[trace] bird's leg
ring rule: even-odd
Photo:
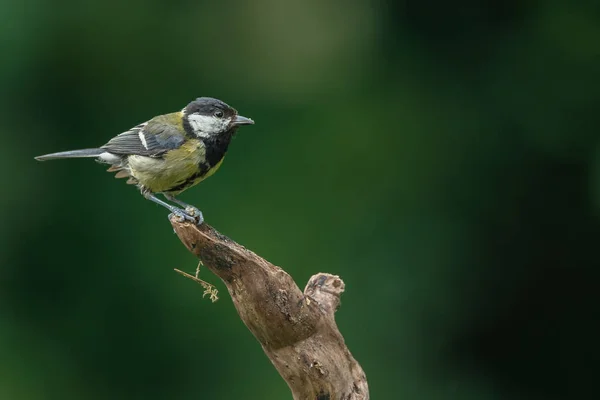
[[[198,225],[201,225],[204,221],[202,212],[198,209],[197,208],[182,201],[176,198],[172,195],[167,193],[162,193],[165,197],[166,199],[179,205],[184,208],[186,213],[191,216],[194,217],[198,218]]]
[[[173,214],[179,217],[180,219],[185,220],[192,222],[197,223],[197,219],[192,216],[188,215],[185,211],[165,202],[154,195],[154,194],[147,190],[142,189],[141,194],[147,199],[168,209],[172,214],[169,215],[169,220]]]

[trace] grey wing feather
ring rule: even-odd
[[[101,148],[113,154],[122,155],[140,155],[152,157],[159,157],[169,150],[175,149],[181,146],[185,140],[184,136],[175,126],[167,124],[150,121],[139,125],[115,137]]]

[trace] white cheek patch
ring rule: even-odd
[[[200,115],[196,114],[192,114],[188,116],[188,120],[195,134],[199,137],[205,137],[225,131],[228,125],[229,125],[230,119],[224,119],[218,118],[211,116]]]

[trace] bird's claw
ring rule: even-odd
[[[204,222],[204,220],[202,212],[196,208],[189,206],[184,210],[180,210],[170,213],[168,217],[170,221],[173,217],[177,217],[179,222],[189,221],[199,226]]]
[[[199,211],[198,210],[198,214],[195,217],[195,224],[199,226],[203,224],[204,222],[203,214]]]
[[[202,214],[198,208],[191,206],[187,206],[185,209],[185,213],[193,217],[195,217]]]
[[[177,212],[173,212],[168,215],[169,220],[171,220],[175,218],[177,218],[177,222],[191,221],[195,222],[195,219],[184,212],[182,211],[175,211]]]
[[[189,216],[193,217],[194,218],[197,225],[201,225],[204,221],[203,215],[201,211],[195,207],[191,206],[189,206],[185,208],[185,213]]]
[[[185,209],[185,213],[191,217],[195,218],[196,225],[201,225],[204,221],[204,216],[202,215],[202,211],[199,210],[195,207],[191,206],[187,206]]]

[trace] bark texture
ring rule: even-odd
[[[369,395],[366,377],[361,367],[348,350],[335,322],[334,314],[340,304],[340,297],[344,290],[344,282],[337,276],[321,272],[311,277],[303,293],[288,273],[221,234],[206,224],[199,227],[189,223],[173,220],[171,224],[184,245],[201,260],[203,264],[221,279],[225,284],[241,319],[259,341],[265,353],[291,389],[294,400],[369,400]]]

